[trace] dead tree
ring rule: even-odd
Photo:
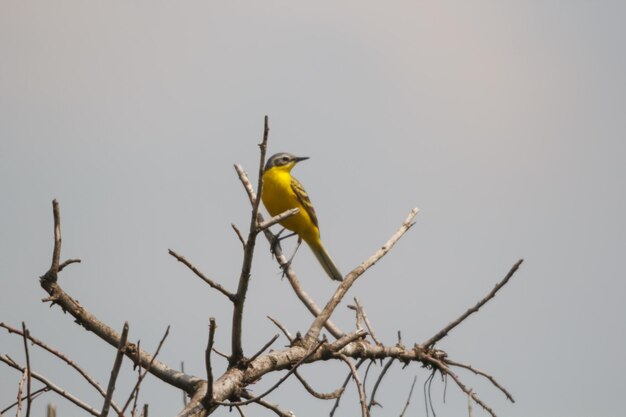
[[[269,129],[266,116],[263,138],[260,144],[259,179],[256,192],[242,166],[234,165],[252,206],[248,236],[232,225],[243,247],[243,259],[237,287],[234,291],[208,278],[188,260],[173,250],[168,250],[172,256],[232,303],[231,352],[227,356],[228,368],[222,375],[213,375],[214,345],[217,326],[211,317],[205,355],[206,373],[204,377],[186,374],[156,359],[167,332],[154,355],[144,351],[139,344],[127,340],[128,327],[120,334],[81,305],[60,286],[59,273],[69,265],[81,261],[77,259],[61,260],[61,225],[59,204],[53,200],[54,244],[51,267],[40,279],[41,286],[49,295],[44,301],[58,306],[73,317],[77,323],[117,349],[118,354],[106,389],[64,354],[32,336],[23,323],[21,330],[0,322],[0,327],[23,338],[26,363],[21,364],[4,354],[0,354],[0,361],[22,373],[18,386],[17,402],[1,410],[2,414],[15,407],[19,416],[24,403],[28,417],[32,400],[43,393],[53,391],[94,416],[107,416],[110,409],[119,416],[148,416],[148,407],[138,410],[137,395],[142,381],[148,373],[185,392],[189,398],[178,417],[204,417],[221,407],[236,407],[243,416],[242,408],[253,404],[268,408],[280,417],[294,415],[281,406],[269,402],[265,399],[289,377],[296,377],[311,395],[317,398],[335,400],[332,416],[348,382],[352,379],[358,388],[360,414],[367,417],[376,403],[375,396],[386,372],[394,361],[405,364],[418,363],[429,372],[427,383],[437,374],[450,379],[468,398],[470,411],[472,401],[495,417],[495,413],[455,372],[455,368],[463,368],[485,378],[512,403],[514,398],[491,375],[448,357],[437,345],[449,332],[482,307],[509,281],[523,261],[515,263],[503,279],[481,300],[426,341],[406,346],[400,342],[386,345],[377,338],[362,306],[356,297],[352,308],[356,315],[356,328],[345,332],[331,321],[332,314],[348,293],[353,284],[373,265],[389,252],[398,241],[413,225],[418,208],[411,210],[396,232],[375,253],[349,272],[323,307],[319,307],[305,291],[279,246],[274,246],[275,257],[295,294],[313,316],[307,331],[302,335],[292,336],[280,322],[270,318],[283,333],[290,344],[285,348],[267,352],[277,336],[273,338],[255,354],[245,353],[242,346],[246,299],[257,238],[262,233],[269,242],[274,242],[275,238],[269,227],[296,213],[296,208],[267,220],[259,212],[259,197],[263,185],[261,179],[264,165]],[[102,396],[103,404],[99,409],[88,405],[46,377],[32,370],[28,358],[28,343],[49,351],[71,366]],[[339,361],[346,364],[349,372],[344,384],[331,393],[319,393],[312,388],[297,370],[304,365],[324,366],[325,361]],[[113,401],[116,378],[124,356],[140,368],[137,383],[124,403]],[[361,364],[377,360],[387,361],[368,396],[358,370]],[[262,377],[271,378],[273,373],[288,370],[265,392],[252,394],[248,387]],[[33,390],[31,380],[36,380],[44,387]],[[410,395],[403,412],[409,404]]]

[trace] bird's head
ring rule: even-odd
[[[282,170],[289,171],[299,162],[310,158],[308,157],[297,157],[293,155],[288,153],[283,152],[275,154],[268,159],[265,168],[266,173],[269,170],[274,168]]]

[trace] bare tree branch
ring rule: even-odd
[[[468,370],[474,373],[474,374],[482,376],[489,380],[489,381],[503,393],[510,402],[515,403],[513,396],[501,385],[497,381],[494,377],[480,370],[475,368],[470,365],[463,364],[446,358],[444,361],[446,364],[463,368]]]
[[[250,358],[246,360],[248,363],[253,361],[263,353],[267,349],[278,339],[279,335],[280,334],[277,334],[272,337],[272,339],[267,342],[261,349]]]
[[[383,368],[378,378],[377,379],[372,391],[369,404],[368,405],[368,411],[371,410],[372,405],[381,405],[375,401],[375,396],[378,389],[383,378],[395,360],[396,359],[392,358],[388,360],[386,364]]]
[[[301,374],[296,370],[294,373],[296,377],[301,383],[307,392],[316,398],[324,400],[336,399],[342,394],[344,389],[340,387],[331,393],[320,393],[313,389],[307,382]]]
[[[65,398],[84,410],[95,416],[99,416],[101,412],[88,405],[65,390],[56,385],[43,376],[35,372],[31,372],[31,376],[45,385],[51,390],[55,392],[64,398]],[[23,373],[25,372],[26,368],[21,366],[14,361],[7,355],[0,355],[0,361],[17,370]]]
[[[26,417],[30,417],[30,413],[32,400],[31,395],[31,373],[30,356],[28,346],[28,340],[29,332],[24,322],[22,322],[22,329],[23,343],[25,352],[26,366],[26,372],[25,370],[27,389],[27,400]]]
[[[333,417],[335,413],[335,412],[338,408],[341,398],[342,395],[345,391],[345,389],[352,378],[352,372],[350,371],[344,381],[344,382],[341,387],[340,386],[341,392],[339,396],[338,396],[330,412],[329,417]],[[361,365],[367,360],[363,358],[356,363],[355,368],[358,370]]]
[[[248,237],[245,244],[241,272],[234,302],[231,337],[232,352],[229,365],[233,366],[241,361],[244,357],[242,343],[242,332],[243,310],[251,273],[251,269],[257,233],[257,217],[260,201],[258,198],[253,204],[251,219]],[[259,144],[260,150],[259,173],[257,191],[261,196],[263,186],[262,177],[265,161],[265,156],[269,131],[268,117],[265,115],[263,141]]]
[[[281,378],[269,389],[263,393],[248,400],[239,402],[219,403],[221,405],[233,406],[238,405],[238,406],[245,405],[255,402],[262,398],[266,396],[281,385],[288,377],[296,371],[298,367],[313,355],[322,346],[324,342],[319,342],[310,352],[301,359]]]
[[[349,366],[352,377],[356,384],[359,396],[361,408],[362,417],[369,417],[369,411],[366,402],[367,402],[365,392],[356,368],[354,364],[352,363],[350,359],[343,355],[339,355],[340,359],[342,360]]]
[[[51,347],[40,340],[32,336],[29,330],[28,338],[31,342],[49,352],[63,361],[76,371],[92,386],[98,391],[103,398],[106,396],[106,392],[100,384],[87,373],[84,369],[58,350]],[[24,333],[18,329],[8,325],[4,322],[0,322],[0,327],[5,329],[10,333],[14,333],[23,336]],[[111,406],[118,415],[121,411],[115,402],[111,402]]]
[[[102,322],[94,315],[82,306],[64,291],[57,282],[58,274],[58,269],[51,268],[40,279],[41,286],[50,296],[43,301],[49,301],[60,306],[64,312],[68,312],[74,317],[76,322],[88,330],[94,333],[109,344],[117,348],[122,338],[114,329]],[[150,372],[158,378],[189,393],[195,392],[201,379],[181,373],[156,360],[147,352],[141,351],[141,366],[145,368],[150,364]],[[58,201],[53,200],[53,208],[55,227],[55,247],[53,257],[53,267],[58,264],[58,259],[60,255],[60,218]],[[126,356],[132,359],[136,356],[136,346],[130,342],[124,349]]]
[[[269,316],[265,316],[276,325],[283,333],[290,343],[293,343],[293,338],[289,331],[279,322],[275,319],[268,315]]]
[[[158,362],[156,359],[165,341],[169,334],[170,326],[168,325],[165,332],[160,341],[155,352],[154,356],[150,356],[150,360],[144,367],[143,364],[145,361],[144,355],[148,355],[144,351],[138,348],[136,350],[136,355],[137,365],[142,366],[146,369],[145,370],[138,379],[125,404],[122,410],[122,414],[127,409],[130,403],[138,391],[141,384],[147,374],[151,371],[153,366]],[[126,346],[132,346],[131,344]]]
[[[324,324],[330,317],[339,303],[356,280],[368,269],[389,252],[389,251],[395,244],[413,225],[413,220],[420,209],[414,208],[409,214],[402,225],[386,243],[368,259],[349,273],[338,287],[334,294],[320,314],[316,317],[304,338],[306,344],[316,340]]]
[[[277,415],[281,417],[295,417],[292,411],[285,411],[281,409],[276,405],[268,402],[262,399],[257,399],[256,403],[272,411]],[[247,399],[252,399],[253,397],[249,392],[244,391],[241,396]]]
[[[355,304],[355,308],[357,312],[357,314],[361,316],[368,330],[370,336],[374,341],[374,342],[379,345],[383,345],[382,344],[377,338],[374,332],[373,327],[371,324],[363,307],[360,303],[358,297],[354,297]]]
[[[502,280],[496,284],[492,291],[488,294],[475,305],[469,309],[455,320],[449,324],[423,344],[426,347],[430,347],[443,338],[455,327],[465,320],[470,315],[476,312],[486,303],[495,296],[496,293],[505,285],[518,269],[524,260],[520,258],[513,266]]]
[[[300,208],[293,208],[286,211],[275,216],[270,219],[259,224],[256,231],[260,232],[298,213]]]
[[[218,283],[208,278],[192,264],[185,258],[174,251],[168,248],[168,253],[186,266],[197,276],[205,282],[210,286],[218,291],[224,295],[230,300],[234,303],[235,295],[226,289]]]
[[[127,321],[124,324],[120,342],[117,352],[113,367],[111,371],[108,387],[103,406],[102,410],[100,414],[101,417],[107,417],[113,394],[115,387],[116,381],[118,376],[122,361],[124,355],[123,350],[126,345],[128,337],[129,327]]]
[[[400,415],[400,417],[404,417],[404,415],[409,406],[412,395],[417,379],[417,375],[415,375],[413,380],[405,405]]]
[[[205,362],[207,378],[207,392],[204,399],[204,403],[207,408],[209,408],[213,401],[213,375],[211,359],[211,353],[213,348],[216,328],[217,328],[215,318],[210,316],[209,323],[209,334],[207,346],[205,352]]]

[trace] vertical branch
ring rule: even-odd
[[[205,362],[207,377],[207,390],[206,395],[203,401],[204,405],[208,409],[213,401],[213,376],[211,360],[211,354],[213,347],[214,343],[214,339],[216,328],[216,322],[214,317],[210,317],[209,334],[207,346],[205,352]]]
[[[26,417],[30,417],[30,412],[32,400],[31,395],[31,373],[30,358],[28,346],[28,342],[29,332],[26,327],[24,322],[22,322],[22,333],[24,345],[26,361],[26,371],[25,371],[27,390],[27,400]]]
[[[124,350],[126,346],[128,335],[129,327],[127,322],[125,322],[124,325],[120,342],[110,377],[107,392],[103,406],[100,416],[105,417],[108,415],[109,410],[112,399],[112,397],[115,387],[116,380],[118,376],[124,354]]]
[[[268,117],[265,115],[264,124],[264,131],[262,143],[259,144],[260,150],[259,175],[257,190],[257,197],[253,202],[253,208],[251,216],[249,233],[244,248],[244,258],[237,291],[235,298],[233,312],[232,341],[231,339],[232,353],[229,362],[229,366],[234,366],[243,359],[242,336],[242,330],[243,310],[251,273],[251,268],[255,245],[258,232],[257,223],[257,217],[262,189],[262,180],[269,130]]]
[[[54,245],[52,261],[50,269],[50,277],[54,283],[56,282],[59,269],[62,239],[61,236],[60,213],[58,201],[55,198],[52,203],[53,205],[54,231]]]

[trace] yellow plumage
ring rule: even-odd
[[[262,202],[270,214],[274,216],[293,208],[300,208],[298,213],[280,222],[283,227],[294,232],[307,243],[326,272],[332,279],[342,281],[342,276],[327,252],[321,241],[316,213],[306,192],[301,184],[291,176],[291,170],[298,162],[308,158],[298,157],[285,153],[273,155],[267,162],[263,176]]]

